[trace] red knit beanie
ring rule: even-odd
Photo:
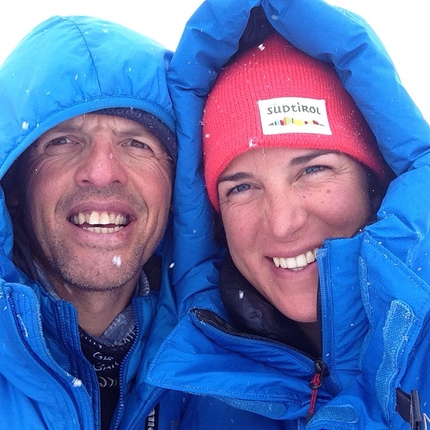
[[[203,145],[205,181],[209,197],[215,209],[219,211],[217,184],[220,175],[231,161],[237,156],[251,149],[274,147],[303,148],[340,151],[347,154],[370,168],[383,180],[385,176],[385,164],[380,154],[374,137],[362,115],[349,94],[344,88],[332,65],[315,59],[300,51],[276,33],[270,36],[260,45],[252,48],[241,54],[221,71],[208,97],[203,117]]]

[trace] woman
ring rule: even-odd
[[[221,271],[220,291],[225,305],[236,327],[248,332],[278,340],[320,359],[321,349],[317,310],[318,272],[315,256],[325,239],[333,237],[350,237],[369,222],[380,202],[380,193],[375,194],[376,178],[384,179],[386,169],[369,128],[331,66],[306,55],[289,44],[279,34],[273,34],[258,45],[235,57],[220,74],[207,99],[203,121],[203,145],[205,180],[210,200],[220,215],[225,232],[230,256]]]
[[[266,428],[409,428],[422,419],[418,408],[430,400],[425,366],[429,343],[424,342],[430,307],[428,259],[428,192],[416,186],[429,180],[427,161],[429,128],[397,79],[394,67],[376,37],[360,19],[317,0],[301,1],[230,2],[213,0],[205,2],[189,22],[172,63],[171,85],[180,127],[179,143],[188,156],[178,161],[177,199],[190,208],[177,216],[177,247],[184,257],[177,256],[174,267],[179,300],[191,308],[162,347],[149,372],[150,383],[212,397],[212,405],[195,414],[195,428],[206,419],[214,419],[221,400],[238,411],[232,414],[232,428],[240,428],[243,411],[253,412],[249,428],[264,416]],[[210,240],[209,207],[200,196],[204,189],[199,164],[198,134],[203,136],[205,180],[210,201],[221,216],[229,252],[220,271],[219,293],[208,288],[218,280],[210,265],[216,248]],[[399,175],[392,183],[375,218],[382,192],[374,186],[387,180],[389,174],[377,152],[359,107],[391,168]],[[270,132],[277,127],[309,127],[310,133]],[[292,59],[285,56],[294,51],[288,42],[319,60],[312,60],[297,52]],[[192,282],[202,271],[208,274],[207,286]],[[202,133],[197,124],[206,102]],[[284,115],[269,122],[269,117],[281,110]],[[406,194],[413,204],[405,205]],[[357,105],[348,99],[347,89]],[[271,60],[264,64],[267,52]]]

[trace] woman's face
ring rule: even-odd
[[[262,148],[248,151],[235,158],[221,174],[218,183],[220,211],[231,256],[238,269],[251,284],[282,313],[291,319],[302,322],[314,322],[317,318],[318,269],[315,260],[315,253],[325,239],[333,237],[351,237],[371,216],[371,205],[369,201],[366,174],[361,164],[345,154],[319,150],[284,148]]]

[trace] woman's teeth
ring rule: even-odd
[[[313,263],[316,259],[316,253],[318,249],[317,247],[312,251],[308,251],[295,257],[290,257],[286,258],[280,257],[273,257],[273,262],[278,269],[280,267],[286,269],[299,269],[304,267],[311,263]]]

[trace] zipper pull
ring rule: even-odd
[[[328,366],[321,360],[316,360],[314,363],[314,367],[315,369],[314,374],[309,384],[309,385],[312,390],[309,409],[306,418],[306,423],[310,420],[314,414],[318,391],[318,389],[322,386],[324,377],[329,375]]]

